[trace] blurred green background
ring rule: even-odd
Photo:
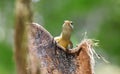
[[[99,60],[96,61],[97,65],[96,64],[95,70],[96,74],[120,74],[120,0],[32,0],[32,4],[34,15],[34,22],[38,23],[44,26],[53,36],[57,36],[60,34],[63,22],[65,21],[63,20],[69,20],[73,21],[74,25],[74,31],[72,34],[72,38],[71,38],[74,44],[74,46],[82,40],[84,36],[84,33],[87,32],[88,39],[89,38],[91,38],[100,40],[100,46],[97,48],[95,48],[96,52],[100,53],[103,56],[110,62],[110,64],[106,64]],[[14,24],[15,21],[14,16],[15,0],[0,0],[0,74],[15,74],[15,64],[13,55],[14,49]]]

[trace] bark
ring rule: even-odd
[[[92,74],[94,73],[93,69],[94,65],[94,60],[92,50],[92,44],[90,40],[89,39],[84,40],[74,48],[73,49],[69,49],[69,51],[66,51],[66,52],[56,44],[53,38],[48,31],[46,31],[43,27],[36,23],[33,23],[31,26],[31,28],[29,34],[29,48],[28,63],[28,72],[31,74]]]
[[[17,74],[27,74],[27,69],[26,71],[27,65],[27,56],[28,52],[27,54],[28,48],[28,30],[30,26],[30,24],[32,21],[32,14],[30,4],[30,0],[16,0],[16,5],[15,14],[16,12],[15,19],[15,41],[14,39],[15,43],[15,49],[14,53],[16,65],[17,70]]]

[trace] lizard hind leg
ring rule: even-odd
[[[65,52],[66,50],[67,49],[62,46],[58,44],[57,45],[57,46],[64,50]]]

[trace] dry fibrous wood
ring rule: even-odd
[[[68,50],[70,51],[63,51],[63,49],[58,46],[54,40],[53,36],[46,30],[40,25],[36,23],[32,23],[29,32],[29,42],[28,46],[29,48],[28,61],[28,65],[27,69],[29,74],[93,74],[94,72],[93,67],[94,69],[94,60],[92,50],[92,44],[90,40],[88,39],[86,39],[80,42],[75,48],[71,49]]]

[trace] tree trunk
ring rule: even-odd
[[[30,25],[31,22],[32,24],[32,14],[30,4],[30,0],[16,0],[16,5],[15,14],[16,12],[15,19],[15,50],[14,54],[16,63],[17,73],[18,74],[27,74],[27,69],[26,71],[27,65],[27,56],[28,52],[27,54],[28,48],[28,32]]]

